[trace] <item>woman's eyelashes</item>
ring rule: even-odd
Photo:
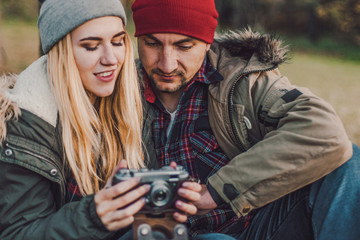
[[[119,40],[121,41],[116,41],[112,42],[112,45],[115,46],[123,46],[124,44],[124,39]]]
[[[101,43],[94,44],[90,43],[87,43],[80,45],[88,51],[94,51],[98,49],[99,45],[101,45]],[[124,45],[124,39],[122,39],[120,40],[112,41],[111,44],[116,47],[120,47]]]
[[[88,51],[95,51],[97,49],[100,44],[100,42],[96,41],[90,41],[86,42],[83,42],[79,45],[83,48]]]
[[[123,34],[119,35],[121,36],[115,36],[117,37],[113,38],[112,43],[112,45],[117,46],[123,46],[124,44],[125,38]]]
[[[88,51],[94,51],[98,48],[97,44],[96,46],[84,45],[86,46],[82,46]]]

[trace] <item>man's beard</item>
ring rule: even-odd
[[[178,70],[174,70],[174,71],[168,74],[163,73],[160,69],[155,69],[151,70],[151,75],[150,73],[149,78],[151,85],[156,91],[164,93],[175,93],[183,89],[187,86],[188,83],[187,80],[184,75],[185,75],[184,72]],[[162,88],[160,84],[158,84],[154,79],[154,75],[156,74],[160,76],[165,75],[163,76],[168,76],[170,75],[180,77],[180,84],[171,88]]]

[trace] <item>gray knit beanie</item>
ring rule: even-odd
[[[46,54],[52,47],[68,33],[85,22],[92,19],[105,16],[117,16],[121,18],[126,25],[126,15],[120,0],[47,0],[41,5],[40,14],[38,20],[38,25],[43,52]]]

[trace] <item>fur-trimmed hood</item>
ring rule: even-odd
[[[56,125],[58,108],[51,90],[50,87],[47,76],[47,57],[43,56],[33,63],[19,75],[3,76],[0,79],[0,143],[6,135],[6,121],[14,118],[16,119],[21,113],[20,109],[24,109],[41,118],[55,127]]]
[[[13,102],[8,98],[4,95],[9,89],[13,88],[14,85],[16,80],[16,75],[12,75],[6,76],[5,75],[0,77],[0,143],[5,139],[6,135],[6,122],[11,119],[17,119],[20,113],[20,109],[18,108],[17,104]]]
[[[222,35],[217,35],[214,40],[222,47],[228,51],[232,57],[241,57],[244,59],[249,60],[254,53],[261,63],[277,65],[284,62],[288,59],[287,52],[288,54],[288,47],[283,45],[282,41],[278,38],[274,36],[267,34],[262,34],[257,32],[253,32],[249,27],[249,29],[234,31],[229,31]]]

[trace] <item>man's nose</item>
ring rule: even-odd
[[[101,56],[101,64],[108,66],[109,65],[116,65],[117,63],[117,59],[116,55],[112,46],[104,46],[102,58]]]
[[[176,51],[175,51],[170,47],[164,47],[162,50],[158,64],[158,68],[165,73],[169,74],[178,68],[178,61]]]

